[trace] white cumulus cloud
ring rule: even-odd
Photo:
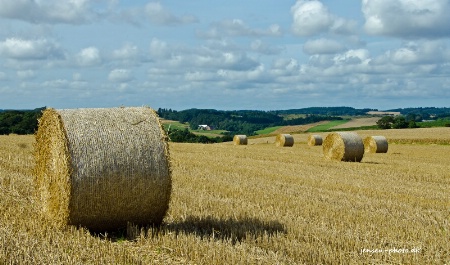
[[[281,48],[279,47],[272,46],[267,43],[266,43],[259,39],[258,39],[251,42],[250,47],[252,51],[257,52],[263,54],[269,55],[278,54],[281,50]]]
[[[294,34],[301,36],[310,36],[326,32],[331,32],[339,34],[349,34],[353,32],[356,25],[354,21],[347,20],[336,16],[329,12],[328,8],[322,3],[316,0],[308,1],[310,0],[298,0],[291,8],[293,19],[292,29]]]
[[[209,30],[205,31],[198,31],[197,34],[198,36],[206,38],[218,39],[222,38],[226,36],[247,36],[251,37],[266,36],[281,36],[283,33],[281,27],[277,24],[273,24],[265,29],[261,29],[253,28],[248,25],[241,19],[233,19],[229,20],[225,20],[215,23],[211,26]]]
[[[450,37],[450,2],[447,0],[422,0],[418,1],[408,0],[363,0],[362,5],[362,9],[365,19],[365,29],[369,34],[378,35],[383,35],[406,38],[417,37],[435,38],[438,37]]]
[[[35,72],[32,70],[21,70],[16,72],[18,78],[23,79],[21,80],[31,79],[35,77]]]
[[[351,50],[344,52],[346,53],[339,54],[334,57],[334,61],[338,64],[367,64],[370,60],[370,58],[369,51],[365,49],[357,49],[355,50]]]
[[[257,67],[258,67],[260,63],[252,58],[243,53],[231,52],[222,52],[224,53],[216,52],[211,53],[202,55],[198,54],[198,55],[194,57],[191,63],[200,67],[207,68],[224,69],[238,71],[245,71],[252,70]]]
[[[145,7],[145,13],[148,19],[155,24],[172,26],[173,25],[196,23],[199,20],[194,16],[187,15],[185,16],[177,16],[173,14],[166,9],[158,2],[149,2]]]
[[[111,71],[108,76],[108,80],[109,80],[113,82],[123,83],[126,82],[131,81],[133,77],[132,76],[131,71],[126,69],[115,69]]]
[[[0,81],[8,79],[7,78],[7,74],[3,72],[0,72]]]
[[[398,65],[423,65],[447,63],[450,59],[450,51],[447,47],[443,41],[410,41],[404,45],[404,46],[394,50],[388,50],[384,55],[377,58],[377,61],[383,63],[389,62]]]
[[[114,59],[123,60],[131,60],[136,59],[136,58],[138,55],[138,47],[130,44],[126,44],[121,48],[113,51],[113,57]]]
[[[195,72],[190,72],[186,73],[184,77],[186,81],[191,81],[195,82],[196,81],[200,82],[205,81],[210,81],[215,79],[216,77],[215,73],[207,72],[193,71]]]
[[[305,43],[303,47],[303,51],[308,54],[332,54],[340,52],[344,50],[345,50],[345,46],[340,43],[337,41],[329,39],[321,38],[320,39],[310,40],[309,40]]]
[[[84,23],[92,20],[96,16],[95,12],[91,9],[90,0],[69,0],[65,1],[53,0],[47,0],[43,1],[39,0],[0,0],[0,17],[21,20],[33,23],[60,23],[75,24]]]
[[[62,50],[57,43],[44,39],[32,40],[28,40],[16,38],[9,38],[4,41],[0,43],[0,56],[3,56],[7,58],[21,60],[40,60],[52,58],[61,58],[64,56]]]
[[[166,58],[170,56],[171,50],[171,49],[167,43],[161,40],[155,38],[151,40],[150,47],[150,54],[152,57],[159,58]]]
[[[101,54],[100,56],[100,51],[95,47],[90,47],[83,49],[77,54],[77,58],[76,59],[79,65],[82,66],[92,66],[100,64],[102,61]]]

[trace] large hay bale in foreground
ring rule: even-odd
[[[364,146],[362,138],[358,134],[351,132],[335,132],[327,135],[323,143],[323,151],[324,157],[331,160],[346,161],[360,162],[362,160],[364,153]]]
[[[292,147],[294,144],[294,139],[292,135],[288,134],[278,134],[276,137],[276,142],[275,140],[276,146],[281,147]]]
[[[102,231],[124,227],[130,222],[139,225],[161,223],[168,209],[172,185],[167,138],[154,111],[146,107],[134,108],[88,109],[70,109],[64,110],[46,109],[41,117],[36,135],[35,156],[36,163],[35,172],[36,190],[43,207],[42,212],[50,221],[58,226],[73,225],[82,226],[95,231]]]
[[[248,144],[248,140],[246,135],[235,135],[233,138],[234,145],[246,145]]]
[[[388,149],[388,143],[387,139],[383,136],[369,136],[364,139],[364,142],[365,152],[370,153],[387,153]]]
[[[308,140],[308,145],[311,146],[318,146],[322,145],[323,140],[321,135],[309,135]]]

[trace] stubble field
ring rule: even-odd
[[[389,139],[389,151],[385,154],[365,154],[361,163],[340,162],[323,160],[321,146],[311,147],[306,144],[308,134],[295,134],[295,146],[287,148],[277,147],[273,144],[275,137],[250,139],[248,146],[235,146],[229,143],[208,145],[196,144],[170,143],[170,149],[173,172],[173,190],[169,211],[162,226],[158,228],[130,226],[122,231],[95,234],[83,228],[71,227],[61,230],[55,228],[39,214],[39,203],[33,195],[33,136],[0,136],[0,264],[450,264],[450,128],[375,131],[360,131],[360,136],[383,135]]]

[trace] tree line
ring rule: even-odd
[[[393,112],[399,112],[408,119],[413,119],[416,121],[435,119],[442,118],[446,118],[450,117],[450,108],[444,107],[418,107],[416,108],[401,108],[388,110],[386,111]]]
[[[215,129],[227,131],[232,134],[236,134],[255,135],[256,131],[275,126],[301,125],[326,120],[341,120],[341,117],[324,115],[308,114],[303,117],[285,120],[279,113],[272,111],[240,110],[230,111],[225,111],[210,109],[190,109],[181,111],[159,108],[157,112],[160,117],[165,119],[178,121],[182,123],[189,123],[190,128],[193,130],[197,129],[199,125],[207,125]]]
[[[45,107],[37,108],[33,110],[2,110],[0,113],[0,135],[15,134],[23,135],[26,134],[33,134],[37,130],[38,126],[38,119],[40,118]]]
[[[355,116],[366,115],[370,111],[378,111],[378,109],[362,108],[364,109],[356,109],[352,107],[308,107],[308,108],[281,110],[273,111],[274,113],[279,114],[309,114],[329,116]]]
[[[411,117],[407,117],[400,115],[395,117],[391,116],[385,116],[381,118],[381,119],[377,121],[377,126],[381,129],[392,129],[413,128],[417,128],[418,126],[415,119]]]
[[[450,123],[449,116],[445,116],[438,118],[434,120],[430,120],[427,122],[422,122],[422,119],[415,115],[408,114],[407,116],[402,115],[394,116],[396,117],[390,116],[385,116],[378,120],[377,123],[378,128],[383,129],[401,129],[405,128],[434,127],[439,127],[441,126],[450,127]]]
[[[212,138],[193,134],[187,130],[172,130],[170,137],[177,141],[198,142],[206,143],[215,142],[226,141],[230,140],[233,135],[238,134],[254,135],[256,131],[274,126],[301,125],[326,120],[338,120],[343,119],[337,115],[364,115],[369,111],[377,109],[356,109],[349,107],[313,107],[309,108],[271,111],[243,110],[226,111],[210,109],[190,109],[179,111],[163,108],[159,108],[157,112],[160,117],[165,119],[174,120],[184,123],[189,123],[191,129],[197,129],[198,125],[205,124],[211,126],[215,129],[228,131],[221,137]],[[429,107],[425,108],[410,108],[386,110],[400,112],[402,115],[394,117],[388,116],[381,118],[377,124],[380,129],[396,128],[413,128],[417,127],[417,122],[433,119],[444,119],[450,117],[450,108],[442,108]],[[0,110],[0,135],[11,134],[33,134],[37,129],[39,120],[45,107],[30,110]],[[303,117],[291,119],[284,119],[283,116],[289,114],[303,114]]]

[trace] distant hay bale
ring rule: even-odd
[[[358,134],[351,132],[335,132],[327,135],[323,143],[323,154],[326,159],[342,161],[348,161],[359,162],[362,160],[364,153],[364,146],[362,138]]]
[[[318,135],[309,135],[308,140],[308,145],[311,146],[318,146],[322,145],[323,139],[322,141],[322,136]]]
[[[248,144],[248,140],[246,135],[235,135],[233,139],[234,144],[237,145],[246,145]]]
[[[126,226],[128,222],[138,225],[161,223],[168,209],[172,184],[167,137],[159,122],[157,115],[152,109],[145,107],[127,108],[95,109],[68,109],[64,110],[46,109],[41,117],[36,135],[35,158],[36,165],[34,171],[37,195],[42,203],[42,212],[50,221],[60,227],[68,225],[82,226],[95,231],[105,231]]]
[[[369,136],[364,139],[364,145],[366,154],[367,153],[387,153],[388,149],[388,140],[383,136]]]
[[[288,134],[278,134],[276,137],[276,142],[275,140],[276,146],[281,147],[292,147],[294,144],[294,139],[292,135]]]

